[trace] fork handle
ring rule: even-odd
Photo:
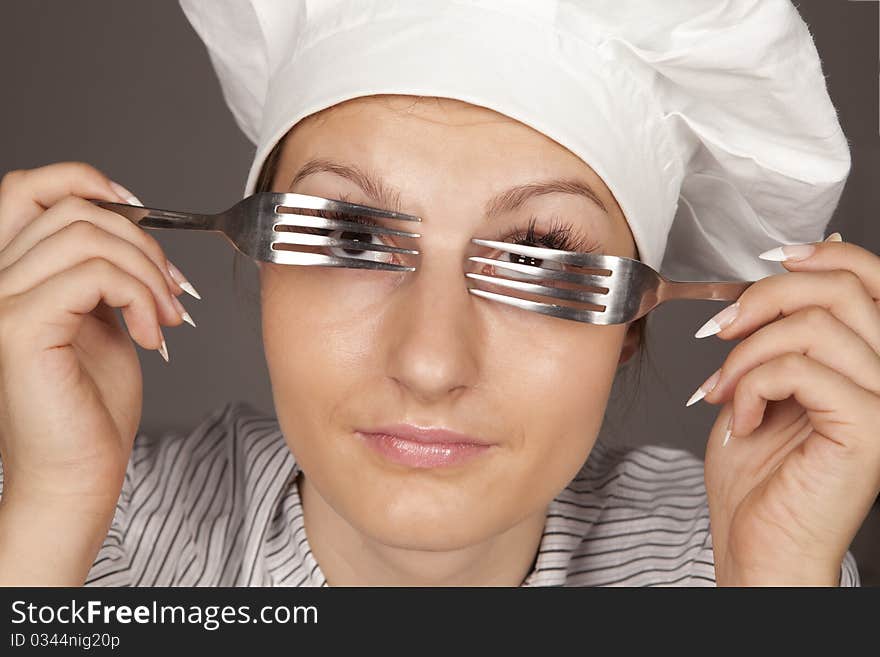
[[[664,281],[658,292],[658,303],[674,299],[733,300],[737,299],[754,281],[714,282],[715,281],[703,282]]]
[[[215,215],[211,215],[164,210],[98,200],[88,199],[94,204],[122,215],[137,225],[143,228],[170,229],[210,230],[217,230]]]

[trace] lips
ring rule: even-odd
[[[430,468],[448,466],[461,464],[489,451],[493,444],[483,439],[441,428],[426,428],[405,424],[397,424],[357,431],[366,444],[391,462],[417,468]]]
[[[487,445],[493,444],[486,440],[476,437],[441,428],[425,427],[420,427],[408,424],[393,424],[360,431],[365,434],[378,434],[392,436],[408,441],[422,443],[464,444]]]

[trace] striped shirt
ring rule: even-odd
[[[245,402],[232,402],[209,413],[193,431],[152,436],[138,433],[110,530],[87,577],[86,585],[146,586],[327,586],[327,581],[309,547],[297,483],[299,469],[275,417],[265,415]],[[715,586],[714,564],[702,462],[688,451],[661,446],[611,447],[599,440],[571,483],[550,503],[536,561],[521,586]],[[841,568],[841,586],[860,586],[855,559],[848,550]]]

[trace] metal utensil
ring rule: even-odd
[[[215,214],[203,214],[158,209],[90,199],[97,206],[116,212],[142,228],[219,231],[241,252],[251,258],[272,263],[296,265],[316,265],[390,271],[414,271],[415,267],[360,258],[275,248],[280,245],[321,246],[363,251],[418,255],[418,250],[306,232],[283,230],[291,228],[341,230],[361,234],[418,238],[420,234],[390,228],[380,225],[346,220],[339,215],[361,216],[371,219],[394,219],[421,222],[419,217],[331,199],[294,193],[270,193],[252,194],[225,211]],[[304,211],[330,213],[332,217],[299,213]]]
[[[599,325],[626,323],[638,319],[662,302],[677,299],[735,300],[755,281],[688,282],[668,280],[642,261],[624,257],[567,251],[490,240],[472,239],[475,244],[518,255],[534,262],[551,263],[559,268],[552,268],[505,260],[471,256],[468,261],[489,265],[502,271],[515,272],[537,282],[510,279],[502,276],[465,272],[468,279],[497,286],[540,298],[547,297],[598,306],[600,310],[547,303],[470,287],[469,292],[478,296],[539,313]],[[570,266],[598,270],[602,273],[583,273],[571,270]],[[545,283],[562,282],[569,287],[556,287]]]

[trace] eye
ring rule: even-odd
[[[393,253],[337,246],[328,246],[328,251],[333,255],[339,257],[346,257],[388,263],[392,263],[395,257]],[[378,236],[373,234],[347,230],[335,230],[330,232],[327,236],[350,241],[361,242],[365,245],[381,244],[382,242]]]
[[[525,229],[516,230],[505,240],[513,243],[547,248],[564,251],[574,251],[588,253],[596,251],[601,245],[575,229],[573,224],[553,218],[547,231],[542,233],[536,229],[538,218],[533,216]],[[565,265],[556,261],[537,258],[519,254],[504,252],[497,258],[505,261],[552,270],[565,270]],[[496,267],[494,274],[501,277],[534,282],[548,280],[539,273],[533,274]]]
[[[509,253],[502,253],[500,259],[518,264],[520,264],[547,269],[564,270],[564,265],[555,261],[545,260],[519,254]],[[546,279],[540,274],[532,274],[499,267],[496,270],[495,275],[517,280],[530,281],[541,281]],[[519,241],[518,244],[530,244],[525,241]]]

